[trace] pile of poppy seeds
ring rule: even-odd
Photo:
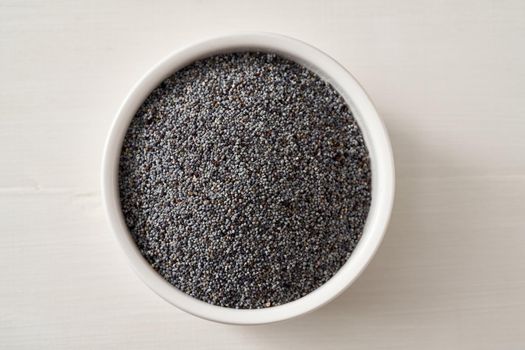
[[[142,255],[161,276],[178,289],[200,300],[224,307],[246,309],[263,308],[291,302],[308,294],[329,280],[348,259],[361,237],[371,202],[371,173],[369,155],[362,134],[345,101],[331,85],[303,66],[275,54],[252,52],[241,52],[214,56],[197,61],[175,73],[160,84],[143,103],[132,120],[122,146],[119,168],[119,183],[121,207],[127,225]]]

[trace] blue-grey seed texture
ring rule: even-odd
[[[329,280],[348,259],[361,237],[371,202],[371,170],[368,151],[361,132],[347,104],[333,87],[307,68],[275,54],[256,52],[240,52],[214,56],[197,61],[178,71],[161,83],[148,97],[132,119],[123,143],[119,166],[119,183],[121,207],[128,228],[143,256],[162,277],[178,289],[200,300],[224,307],[244,309],[266,308],[290,302],[305,296]]]

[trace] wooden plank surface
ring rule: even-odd
[[[0,171],[0,349],[174,348],[179,349],[521,349],[525,348],[525,22],[525,1],[422,1],[418,0],[326,1],[155,1],[0,1]],[[305,40],[335,57],[357,77],[373,99],[391,134],[398,175],[397,195],[391,226],[378,254],[363,276],[340,298],[315,313],[285,323],[255,327],[226,326],[203,321],[175,309],[153,294],[132,272],[108,228],[101,206],[99,175],[103,143],[114,114],[131,86],[145,71],[170,52],[200,38],[237,30],[275,31]]]

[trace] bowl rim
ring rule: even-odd
[[[382,240],[390,218],[394,199],[395,179],[394,163],[391,145],[387,132],[372,102],[355,78],[343,67],[328,55],[316,48],[299,40],[284,35],[262,32],[244,32],[218,36],[197,42],[174,52],[150,69],[133,87],[122,104],[111,126],[104,148],[101,179],[103,204],[107,218],[120,246],[137,274],[146,285],[161,297],[182,310],[205,319],[223,323],[244,325],[270,323],[295,317],[312,311],[334,299],[353,283],[372,259]],[[120,207],[118,188],[118,167],[121,145],[130,121],[139,107],[154,88],[163,80],[176,71],[196,60],[216,54],[238,51],[258,51],[273,52],[293,60],[315,72],[330,83],[345,98],[362,132],[370,155],[372,172],[372,199],[369,213],[361,239],[348,260],[333,277],[320,287],[304,297],[282,305],[261,309],[235,309],[212,305],[192,297],[177,289],[161,277],[143,257],[134,242],[126,226]]]

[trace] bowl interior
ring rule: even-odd
[[[123,103],[113,124],[106,144],[103,163],[102,186],[104,204],[111,227],[135,271],[146,284],[160,296],[177,307],[202,318],[225,323],[240,324],[256,324],[273,322],[290,318],[309,312],[331,300],[345,290],[361,273],[373,256],[381,241],[389,219],[394,195],[394,166],[391,148],[387,133],[375,109],[367,95],[354,78],[338,63],[322,52],[300,41],[279,35],[262,33],[249,33],[221,37],[201,42],[176,52],[150,70],[134,87]],[[194,298],[180,291],[163,279],[142,256],[129,233],[120,208],[118,185],[118,165],[121,145],[130,121],[147,96],[165,79],[178,70],[199,59],[218,54],[238,51],[257,51],[272,52],[292,60],[308,68],[330,83],[344,98],[352,111],[364,137],[371,158],[372,180],[372,201],[362,237],[349,259],[333,277],[323,285],[309,294],[290,303],[263,309],[233,309],[212,305]]]

